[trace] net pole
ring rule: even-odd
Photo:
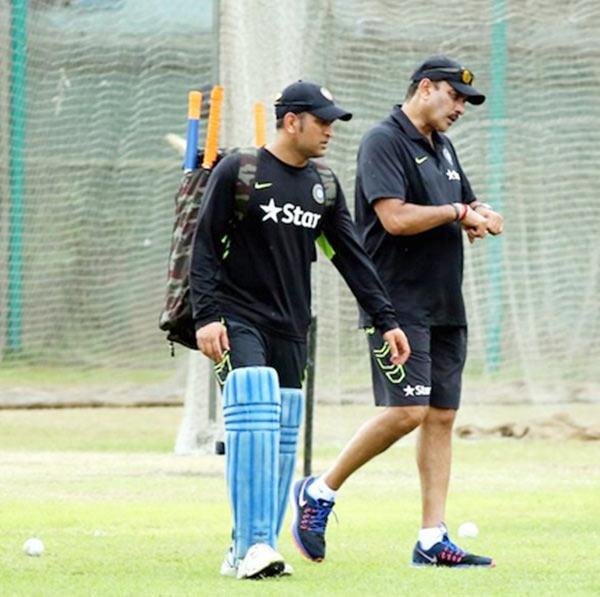
[[[304,447],[304,455],[303,472],[305,477],[310,475],[312,471],[313,424],[316,357],[317,327],[317,319],[314,315],[311,319],[309,331],[307,353],[307,369],[305,399]]]
[[[217,419],[217,385],[215,377],[213,373],[212,366],[211,362],[209,365],[209,377],[208,384],[209,388],[208,393],[208,417],[209,423],[216,423]]]
[[[491,74],[490,113],[491,124],[489,142],[489,168],[490,176],[488,184],[489,200],[495,211],[503,212],[503,183],[505,175],[504,157],[506,125],[505,102],[505,84],[507,60],[507,25],[506,0],[492,0],[492,14],[493,18],[490,69]],[[501,336],[503,320],[502,298],[503,292],[503,237],[499,236],[488,240],[487,249],[489,268],[489,294],[485,358],[487,371],[492,372],[498,371],[501,359]]]
[[[19,352],[22,347],[22,295],[23,273],[23,243],[25,172],[24,156],[25,142],[26,106],[27,38],[27,0],[14,0],[11,4],[11,21],[10,28],[11,50],[10,99],[10,116],[9,185],[10,198],[8,266],[8,300],[7,347],[10,352]]]

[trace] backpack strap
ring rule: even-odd
[[[325,192],[325,206],[328,207],[332,206],[335,202],[337,195],[337,183],[333,171],[324,163],[313,161],[314,164],[321,179]]]
[[[239,149],[240,161],[237,180],[236,183],[234,213],[236,222],[242,221],[246,213],[251,193],[255,182],[258,159],[258,149],[253,147]]]
[[[325,207],[329,207],[334,204],[337,196],[337,184],[334,173],[328,166],[321,162],[313,161],[325,191],[325,199],[324,203]],[[317,238],[316,243],[328,259],[332,260],[335,255],[335,251],[324,234],[322,232],[321,235]]]

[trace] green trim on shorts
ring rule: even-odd
[[[399,384],[405,379],[406,375],[403,365],[397,365],[389,362],[390,347],[388,343],[386,342],[378,349],[374,349],[372,352],[376,362],[379,367],[384,373],[387,379],[393,384]]]

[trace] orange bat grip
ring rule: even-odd
[[[202,92],[196,91],[190,91],[188,95],[188,119],[192,119],[199,120],[201,115]]]
[[[255,135],[255,146],[259,148],[264,146],[266,143],[266,126],[265,105],[261,102],[256,102],[254,105],[254,113]]]
[[[216,85],[211,92],[210,108],[209,112],[207,130],[204,153],[203,168],[210,169],[216,160],[218,148],[218,142],[222,102],[224,93],[222,86]]]

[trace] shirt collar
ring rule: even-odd
[[[402,104],[396,104],[392,111],[391,118],[395,123],[400,128],[412,139],[416,141],[420,141],[424,143],[429,147],[431,147],[427,138],[418,131],[412,122],[405,113],[401,110]],[[437,131],[433,131],[432,137],[435,145],[443,144],[442,138]]]

